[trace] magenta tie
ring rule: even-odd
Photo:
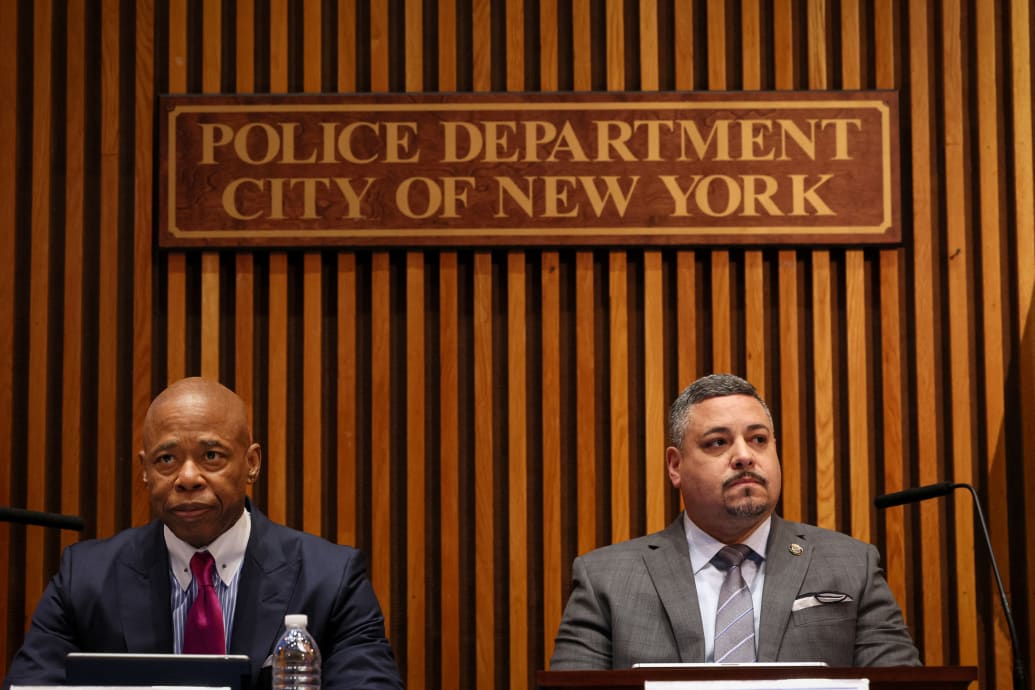
[[[195,581],[198,585],[197,595],[187,615],[184,631],[183,654],[225,654],[225,642],[222,612],[218,597],[213,586],[213,571],[216,565],[212,556],[208,551],[194,553],[190,563],[191,570]]]

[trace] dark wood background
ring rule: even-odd
[[[991,532],[1029,659],[1035,566],[1035,247],[1030,0],[389,0],[3,0],[0,11],[0,504],[84,515],[84,534],[0,525],[1,663],[11,657],[64,544],[146,522],[149,512],[134,458],[147,402],[166,382],[191,373],[220,378],[245,397],[266,456],[254,499],[272,518],[364,549],[409,688],[526,688],[549,657],[575,553],[663,527],[680,508],[663,472],[664,412],[679,389],[702,372],[734,371],[757,383],[774,408],[786,480],[781,512],[876,542],[927,664],[979,664],[981,687],[1010,688],[1009,642],[967,495],[876,513],[871,499],[882,492],[946,479],[976,483],[989,514]],[[624,247],[203,252],[158,250],[154,235],[155,107],[157,93],[843,89],[892,87],[901,93],[904,242],[893,248]]]

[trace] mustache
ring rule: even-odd
[[[734,483],[743,479],[749,478],[760,484],[764,487],[768,487],[768,481],[765,477],[758,473],[750,470],[745,470],[733,476],[723,482],[723,489],[727,488]]]

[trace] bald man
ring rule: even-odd
[[[223,621],[222,653],[248,655],[251,659],[253,688],[270,687],[270,653],[282,632],[285,613],[305,613],[322,654],[323,688],[402,688],[401,681],[384,631],[383,616],[366,574],[364,558],[358,551],[273,523],[248,503],[246,490],[259,476],[262,451],[252,438],[243,401],[229,389],[213,381],[193,377],[173,383],[152,402],[144,421],[140,467],[155,519],[147,526],[129,529],[109,539],[79,542],[64,551],[59,569],[40,600],[23,645],[12,662],[4,686],[64,683],[66,654],[79,651],[177,653],[196,651],[185,628],[199,589],[190,565],[196,554],[212,555],[215,573],[211,577]]]

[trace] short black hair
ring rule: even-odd
[[[734,395],[748,395],[760,402],[772,425],[772,415],[766,403],[751,383],[742,378],[732,374],[709,374],[698,379],[683,389],[670,408],[668,424],[669,445],[681,449],[689,417],[689,410],[693,405],[712,398]]]

